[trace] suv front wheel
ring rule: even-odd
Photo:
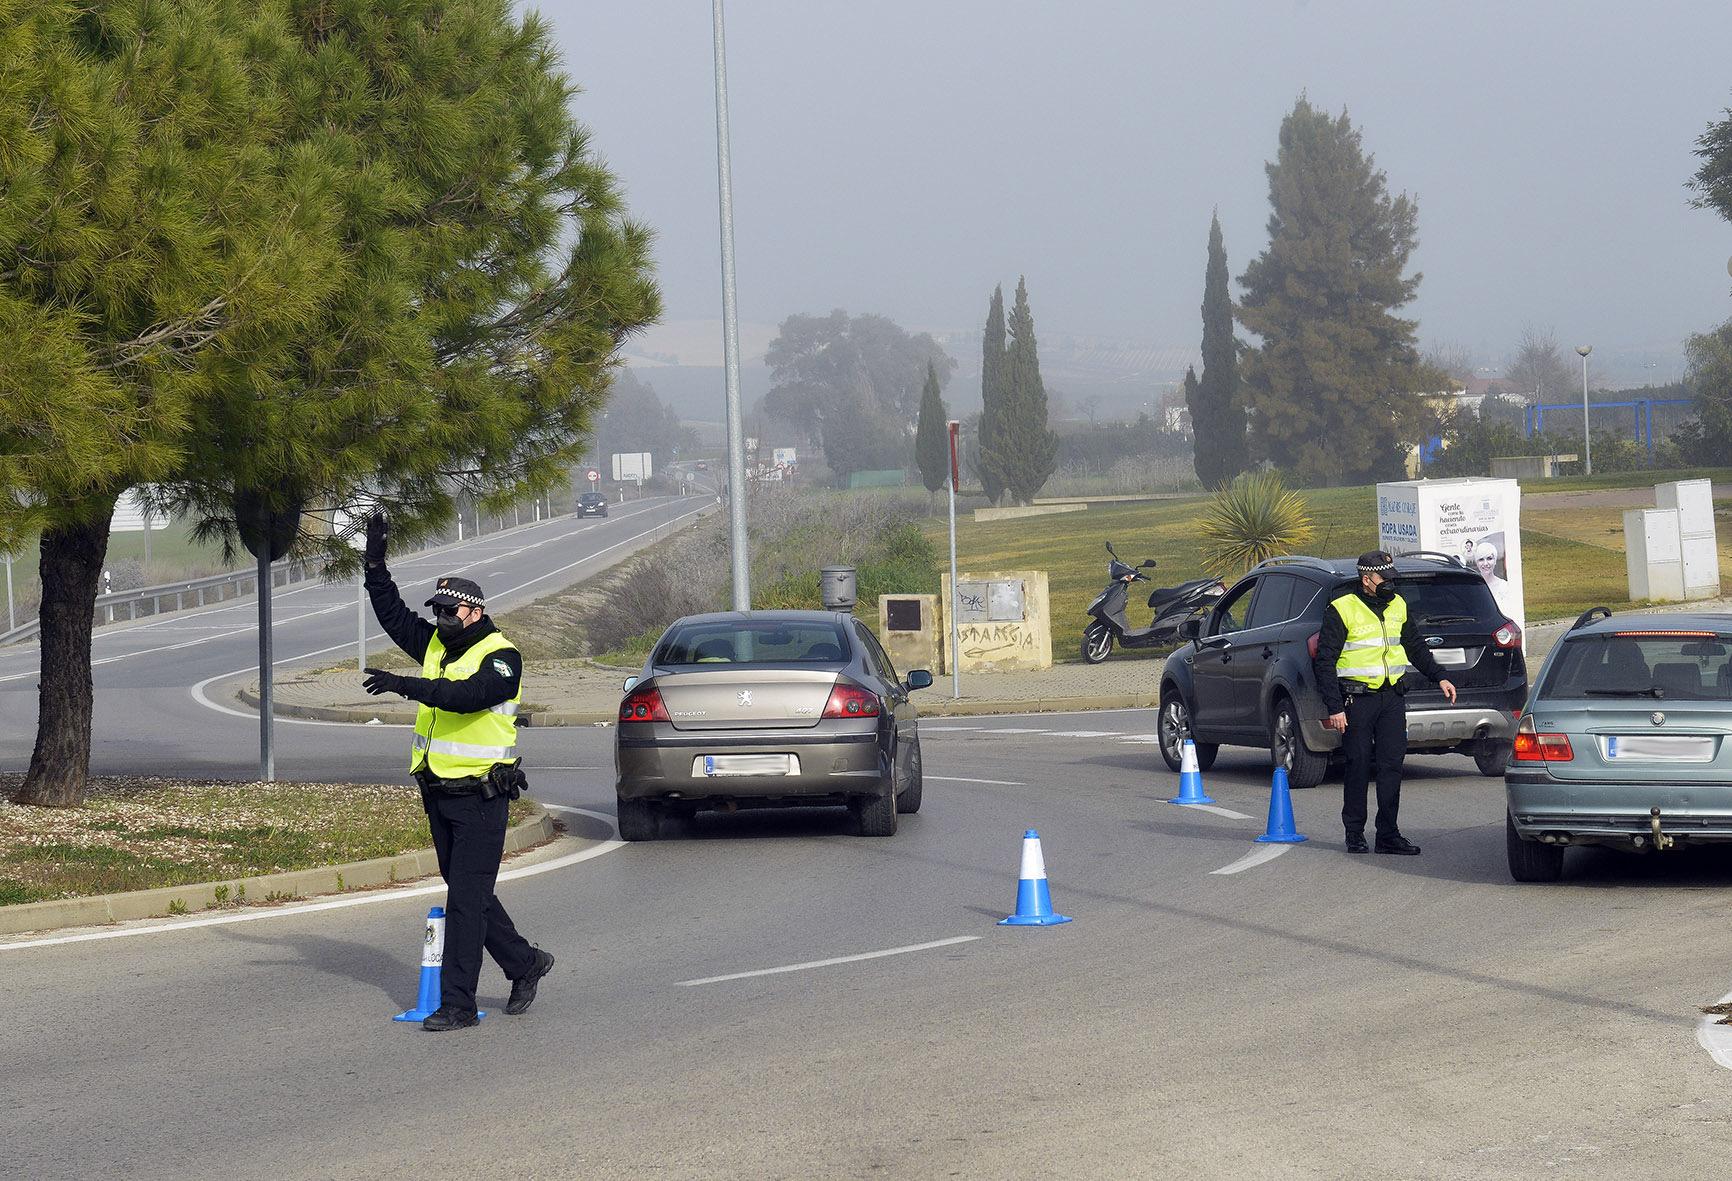
[[[1270,743],[1273,765],[1287,769],[1289,787],[1295,789],[1314,787],[1323,780],[1328,768],[1328,755],[1310,751],[1304,741],[1296,709],[1289,698],[1281,697],[1276,700],[1270,723]]]
[[[1163,758],[1170,770],[1176,773],[1182,771],[1183,745],[1185,740],[1192,737],[1189,711],[1182,697],[1176,689],[1170,689],[1163,695],[1158,718],[1158,739]],[[1200,771],[1207,772],[1214,765],[1219,749],[1218,744],[1197,742],[1193,739]]]

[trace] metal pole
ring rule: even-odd
[[[1582,355],[1584,431],[1585,474],[1591,477],[1592,473],[1591,424],[1589,418],[1588,387],[1588,364],[1587,355],[1584,351]]]
[[[268,553],[257,558],[257,580],[260,686],[260,782],[274,782],[273,723],[273,687],[271,609],[272,578]]]
[[[953,699],[960,699],[960,671],[959,628],[956,608],[957,596],[956,496],[958,475],[957,466],[957,438],[960,422],[952,421],[947,424],[951,453],[951,474],[947,482],[949,507],[949,547],[951,592],[946,612],[950,625],[950,660],[953,684]]]
[[[726,404],[730,495],[730,536],[732,555],[732,603],[736,610],[749,610],[751,605],[746,504],[744,441],[740,391],[729,133],[727,102],[723,0],[712,0],[717,128],[718,178],[723,288],[723,312]]]
[[[8,630],[16,630],[16,625],[13,590],[12,554],[6,553],[5,559],[7,598]]]

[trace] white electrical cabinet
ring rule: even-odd
[[[1656,484],[1656,502],[1660,509],[1676,510],[1678,526],[1682,572],[1682,597],[1688,599],[1713,598],[1720,594],[1720,574],[1712,486],[1708,478]]]
[[[1677,601],[1685,598],[1683,547],[1679,521],[1679,512],[1676,508],[1628,509],[1624,514],[1626,555],[1629,595],[1632,601]]]

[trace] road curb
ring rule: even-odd
[[[0,936],[68,927],[98,926],[118,922],[205,911],[241,900],[260,902],[341,893],[361,888],[410,883],[438,872],[437,853],[429,848],[368,860],[274,874],[121,893],[13,905],[0,908]],[[553,817],[537,803],[530,802],[535,814],[506,831],[505,854],[518,853],[556,837]]]

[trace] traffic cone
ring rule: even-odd
[[[1273,773],[1266,833],[1256,838],[1257,843],[1298,843],[1306,841],[1307,837],[1296,831],[1289,789],[1287,768],[1276,766]]]
[[[1179,795],[1167,802],[1180,805],[1209,804],[1216,802],[1205,794],[1194,743],[1191,739],[1186,738],[1183,745],[1181,765]]]
[[[1016,913],[1000,921],[998,925],[1027,925],[1038,926],[1062,924],[1072,921],[1070,917],[1054,914],[1038,832],[1032,829],[1025,831],[1017,896]]]
[[[445,924],[445,908],[435,906],[430,909],[427,916],[417,1002],[414,1008],[398,1014],[392,1020],[400,1022],[421,1022],[441,1006],[441,971]]]

